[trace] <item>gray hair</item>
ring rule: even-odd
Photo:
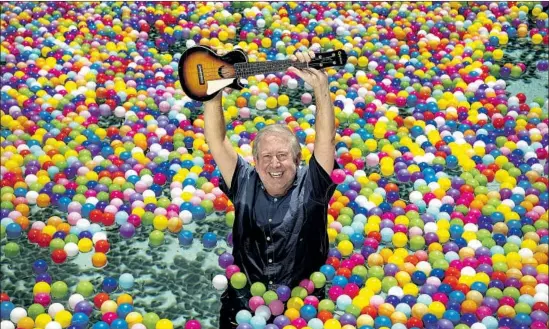
[[[256,136],[253,143],[252,153],[254,158],[257,159],[258,152],[260,146],[261,138],[266,135],[278,135],[286,138],[289,143],[290,143],[292,155],[294,160],[300,161],[302,160],[297,158],[301,151],[301,147],[295,135],[286,125],[282,124],[274,124],[266,126],[259,131]]]

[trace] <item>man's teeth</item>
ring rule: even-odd
[[[282,173],[280,172],[271,172],[270,174],[273,178],[277,178],[282,176]]]

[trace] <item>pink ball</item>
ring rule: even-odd
[[[46,307],[51,303],[51,296],[47,293],[37,293],[34,297],[34,302]]]
[[[314,290],[314,284],[311,280],[307,279],[305,279],[300,282],[299,286],[304,288],[306,289],[308,294],[311,294]]]
[[[110,324],[115,320],[117,319],[117,314],[113,312],[108,312],[102,315],[102,321],[106,322],[106,323]]]
[[[341,169],[334,169],[331,174],[331,178],[334,183],[339,184],[343,183],[345,179],[345,172]]]
[[[335,301],[339,296],[343,294],[343,288],[339,286],[333,286],[329,288],[328,294],[330,298],[331,299]]]
[[[185,329],[200,329],[202,328],[200,322],[197,320],[189,320],[185,325]]]
[[[265,304],[265,303],[262,297],[258,296],[254,296],[250,298],[249,303],[249,307],[251,310],[251,311],[255,312],[256,309],[260,306]]]
[[[304,93],[301,97],[301,102],[306,105],[311,103],[312,101],[312,95],[309,93]]]
[[[307,322],[302,318],[300,317],[295,319],[290,323],[298,329],[302,328],[306,326],[307,326]]]
[[[304,300],[304,304],[307,305],[311,305],[316,308],[318,307],[319,301],[317,297],[315,296],[307,296]]]
[[[282,301],[277,299],[278,300],[274,300],[268,305],[271,312],[273,316],[277,316],[283,313],[284,309],[284,305]]]
[[[233,274],[240,272],[240,270],[238,266],[236,265],[228,265],[226,269],[226,276],[229,281]]]

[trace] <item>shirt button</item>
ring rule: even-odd
[[[272,285],[273,283],[273,281],[268,281],[270,282],[268,283]]]
[[[267,237],[266,240],[269,241],[270,241],[270,237]]]
[[[274,201],[277,202],[279,200],[276,198],[274,198]]]
[[[270,222],[272,222],[272,219],[270,218],[267,220]]]
[[[272,263],[272,259],[267,260],[270,262],[268,263]]]

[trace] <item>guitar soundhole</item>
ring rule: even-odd
[[[203,68],[201,64],[198,64],[197,67],[197,71],[199,82],[200,85],[204,85],[205,83],[204,73]]]

